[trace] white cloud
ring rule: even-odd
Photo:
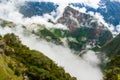
[[[90,64],[93,64],[94,66],[98,66],[96,64],[100,64],[100,61],[96,54],[94,54],[95,52],[92,51],[90,50],[85,54],[82,56],[85,61],[89,62]],[[95,64],[95,65],[94,64]]]
[[[97,17],[98,22],[103,24],[105,27],[106,30],[107,28],[110,32],[111,30],[111,32],[114,36],[114,26],[109,24],[105,21],[103,16],[99,13],[95,12],[97,13],[94,13],[90,11],[90,12],[87,13],[90,14],[90,15],[95,17],[96,19]]]
[[[69,6],[76,10],[82,13],[86,13],[86,8],[84,6],[83,8],[75,7],[71,5]]]
[[[120,25],[117,25],[116,27],[118,32],[120,33]]]
[[[73,76],[77,77],[77,80],[102,80],[103,76],[103,75],[99,67],[97,66],[100,62],[99,58],[98,60],[96,53],[92,51],[88,51],[86,55],[85,53],[83,56],[83,58],[81,58],[73,53],[72,52],[68,47],[60,46],[50,43],[47,42],[43,40],[38,40],[37,36],[36,36],[32,34],[27,31],[26,31],[20,26],[18,26],[14,28],[8,28],[10,27],[4,28],[0,27],[0,34],[12,33],[12,32],[19,36],[21,41],[22,41],[22,43],[26,45],[31,48],[29,49],[34,49],[39,51],[43,53],[51,59],[56,63],[64,68],[66,72],[68,72]]]
[[[26,0],[18,0],[16,3],[16,0],[10,0],[12,1],[0,3],[0,6],[3,6],[1,7],[0,8],[0,18],[7,20],[12,21],[17,24],[22,24],[26,25],[26,26],[34,23],[44,25],[46,25],[44,26],[49,28],[53,27],[65,29],[67,29],[67,27],[61,24],[57,24],[55,25],[51,23],[48,22],[48,19],[50,19],[54,21],[58,20],[56,19],[58,18],[62,16],[62,12],[65,10],[63,9],[67,6],[64,6],[64,5],[58,8],[58,12],[57,15],[60,15],[55,19],[53,18],[54,17],[48,14],[44,14],[44,16],[33,16],[30,18],[24,18],[22,14],[20,13],[18,9],[19,5],[24,4],[24,1]],[[60,13],[59,11],[60,9]]]

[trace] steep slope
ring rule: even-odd
[[[112,25],[117,26],[119,24],[120,18],[119,16],[120,12],[120,8],[119,10],[120,6],[119,7],[120,3],[120,2],[114,0],[110,1],[112,0],[100,0],[100,2],[98,4],[98,8],[94,8],[94,4],[93,6],[91,5],[87,5],[83,0],[82,4],[81,2],[77,3],[74,3],[74,0],[73,3],[69,3],[70,7],[71,5],[75,7],[75,8],[77,7],[81,8],[85,8],[86,9],[86,13],[89,12],[99,13],[103,16],[105,21],[110,24],[114,24]],[[46,13],[51,14],[52,11],[55,11],[56,13],[58,6],[59,8],[60,4],[57,4],[53,2],[45,2],[43,1],[39,2],[35,1],[37,2],[31,1],[26,1],[24,6],[23,4],[20,8],[20,12],[24,14],[23,15],[27,17],[31,17],[36,15],[40,16]],[[30,13],[27,12],[29,11]]]
[[[120,33],[118,36],[114,38],[109,41],[103,46],[101,50],[107,54],[109,56],[113,56],[120,55]]]
[[[99,7],[96,9],[91,6],[89,6],[79,3],[72,3],[69,5],[74,5],[72,6],[81,8],[85,7],[86,8],[86,12],[90,12],[99,13],[103,16],[105,21],[110,24],[113,24],[115,26],[119,24],[120,18],[119,16],[120,12],[120,8],[119,10],[120,6],[120,2],[113,0],[114,1],[108,0],[101,0],[99,3]]]
[[[23,25],[23,27],[30,31],[41,38],[54,43],[57,44],[62,44],[67,43],[67,44],[69,47],[70,48],[77,51],[81,51],[81,50],[86,48],[87,45],[91,45],[89,46],[94,47],[98,45],[101,46],[110,39],[112,38],[112,34],[111,33],[103,24],[98,22],[94,17],[87,14],[81,13],[77,11],[70,7],[66,7],[65,11],[64,12],[63,17],[61,17],[58,21],[58,23],[60,23],[65,25],[69,28],[64,30],[65,29],[55,28],[47,28],[43,25],[39,24],[33,24],[26,26]],[[14,27],[16,25],[13,22],[7,21],[1,19],[0,21],[0,25],[4,27],[6,26],[10,27]]]
[[[104,72],[105,74],[104,80],[120,80],[120,55],[116,55],[118,56],[115,56],[109,59],[111,60],[106,64],[106,68]]]
[[[10,66],[9,68],[10,62],[15,62],[14,61],[10,61],[10,57],[3,55],[2,54],[0,51],[0,73],[1,71],[0,76],[0,80],[11,80],[9,79],[18,80],[22,80],[22,76],[20,76],[14,75],[17,73],[13,70],[11,70]],[[0,50],[1,52],[1,48]],[[15,63],[13,63],[13,64],[14,64]]]
[[[67,73],[66,74],[64,70],[62,69],[64,68],[59,67],[55,64],[54,63],[54,62],[47,57],[43,55],[43,54],[39,52],[34,50],[30,50],[29,48],[24,45],[21,44],[21,41],[19,41],[19,38],[13,34],[8,34],[3,37],[0,37],[0,69],[2,73],[0,73],[0,76],[2,76],[1,80],[8,80],[9,78],[13,80],[23,80],[21,79],[29,80],[27,79],[32,80],[76,80],[76,78],[72,77]],[[3,66],[5,67],[2,67]]]
[[[109,59],[106,65],[104,73],[105,73],[105,75],[104,80],[120,80],[120,34],[115,38],[114,38],[108,42],[101,48],[104,53],[106,53],[106,54],[109,58]]]
[[[109,23],[109,24],[113,24],[115,26],[119,25],[120,17],[117,15],[120,15],[120,8],[119,10],[120,6],[120,2],[115,1],[113,0],[114,1],[108,0],[101,0],[100,4],[101,2],[101,4],[99,8],[98,7],[97,12],[101,13],[104,17],[105,21]],[[103,4],[104,4],[104,5],[103,6]]]
[[[85,37],[87,41],[85,42],[90,43],[88,42],[95,44],[102,46],[102,45],[110,39],[112,38],[112,34],[111,33],[107,28],[108,27],[105,27],[101,22],[97,22],[99,21],[94,17],[87,14],[81,13],[78,11],[68,6],[69,7],[66,7],[62,17],[58,19],[58,23],[60,23],[66,25],[69,29],[70,32],[68,33],[79,42],[79,38],[80,39],[83,37]]]

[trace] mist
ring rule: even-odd
[[[76,77],[77,79],[78,80],[102,80],[103,76],[102,72],[98,65],[99,65],[101,61],[100,60],[94,51],[89,50],[89,51],[80,57],[74,54],[73,51],[71,51],[68,47],[52,44],[54,43],[50,43],[42,39],[40,39],[36,36],[28,31],[27,31],[20,26],[19,26],[12,28],[6,27],[4,28],[0,27],[0,34],[3,35],[7,34],[8,33],[13,33],[17,35],[17,37],[18,35],[23,44],[27,46],[31,49],[37,50],[41,52],[45,55],[49,57],[51,59],[57,64],[60,66],[62,66],[65,70],[67,72],[71,74],[69,75]]]
[[[47,22],[48,18],[55,20],[53,17],[47,14],[46,14],[43,16],[34,16],[30,18],[24,18],[22,14],[20,13],[19,12],[16,6],[16,5],[18,6],[21,4],[25,4],[23,3],[27,0],[18,0],[16,3],[16,0],[9,0],[11,1],[7,2],[0,3],[0,11],[0,18],[7,20],[12,21],[18,25],[15,27],[10,28],[8,27],[0,27],[0,35],[4,35],[8,33],[13,33],[19,37],[23,44],[27,46],[31,49],[37,50],[41,52],[45,55],[49,57],[51,59],[57,64],[65,69],[65,71],[69,73],[73,76],[77,78],[77,80],[102,80],[103,76],[103,74],[99,66],[98,66],[101,62],[100,60],[94,51],[89,50],[89,51],[82,55],[82,57],[79,56],[74,54],[75,53],[66,46],[54,45],[56,44],[51,43],[39,38],[39,37],[26,30],[20,25],[18,24],[22,24],[30,27],[30,25],[34,23],[44,25],[47,27],[55,27],[63,29],[67,29],[66,26],[62,25],[63,24],[59,24],[53,25],[55,24],[49,23]],[[63,1],[59,2],[59,1],[56,0],[56,4],[58,2],[62,5],[58,8],[57,15],[60,15],[56,18],[58,18],[63,15],[62,14],[64,10],[64,9],[68,4],[69,0],[66,0],[65,3]],[[85,12],[85,10],[84,8],[79,11]],[[71,2],[74,0],[70,0]],[[87,0],[84,1],[89,1],[90,0]],[[96,1],[94,2],[96,2],[95,4],[98,2]],[[78,1],[80,0],[75,0]],[[53,14],[54,16],[54,11]],[[40,1],[42,0],[38,0]],[[49,0],[45,0],[47,1]]]
[[[14,23],[18,24],[22,24],[26,26],[28,26],[35,23],[38,24],[45,25],[45,27],[49,28],[53,27],[63,29],[69,29],[64,25],[60,24],[56,24],[50,23],[49,24],[48,19],[50,19],[54,22],[56,23],[57,21],[62,15],[64,11],[64,10],[69,3],[75,3],[80,2],[78,3],[83,3],[89,6],[93,6],[93,5],[98,7],[98,4],[100,0],[97,0],[93,2],[93,0],[74,0],[76,1],[70,0],[61,1],[55,0],[18,0],[16,3],[16,0],[11,0],[7,1],[2,1],[0,4],[1,8],[0,6],[0,18],[3,19],[14,22]],[[19,12],[19,8],[21,5],[25,5],[25,1],[37,1],[42,2],[40,1],[50,2],[54,2],[54,3],[59,5],[59,7],[58,7],[56,12],[52,11],[54,12],[51,12],[51,16],[50,14],[45,14],[42,16],[33,16],[30,18],[26,17],[28,18],[23,17],[25,16]],[[96,17],[94,18],[98,19],[98,22],[102,22],[112,33],[113,35],[117,35],[117,32],[114,31],[114,26],[109,24],[105,22],[103,18],[105,18],[99,13],[88,12],[87,14],[91,14],[89,15]],[[81,8],[70,6],[73,8],[79,11],[79,12],[86,13],[86,8]],[[54,18],[53,16],[55,15],[58,16]],[[117,28],[119,28],[118,26]],[[90,4],[87,4],[88,3]]]

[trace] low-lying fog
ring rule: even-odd
[[[4,28],[0,27],[0,34],[5,35],[3,34],[11,33],[15,33],[18,37],[19,35],[19,37],[23,44],[27,45],[30,49],[34,49],[39,51],[43,53],[43,54],[47,56],[60,66],[62,66],[65,70],[67,72],[71,74],[71,75],[76,77],[77,79],[78,80],[102,80],[103,75],[101,70],[98,65],[99,63],[100,65],[100,61],[98,57],[95,53],[96,52],[94,52],[90,50],[81,57],[78,56],[73,53],[72,52],[68,47],[61,46],[57,45],[47,42],[44,40],[42,40],[38,39],[38,37],[25,30],[20,26],[18,26],[14,28],[10,28],[6,27]]]

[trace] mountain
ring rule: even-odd
[[[94,8],[93,6],[86,5],[86,3],[82,2],[84,3],[79,2],[81,3],[69,3],[69,6],[72,6],[76,8],[84,8],[86,9],[86,13],[92,12],[95,13],[100,13],[103,17],[105,21],[109,24],[112,24],[114,26],[114,30],[115,32],[119,32],[119,31],[116,26],[119,25],[120,17],[119,18],[120,12],[120,2],[116,1],[106,0],[101,0],[98,4],[99,7],[98,8]],[[36,15],[41,16],[46,13],[50,14],[50,16],[52,11],[53,13],[53,10],[56,14],[60,12],[61,11],[57,12],[60,5],[61,4],[59,4],[52,2],[46,2],[42,1],[40,2],[26,1],[25,5],[22,5],[20,8],[20,12],[26,17],[31,17]],[[57,18],[55,17],[60,15],[58,15],[56,15],[52,17]]]
[[[115,26],[119,25],[120,17],[117,15],[120,15],[119,11],[120,13],[120,8],[119,10],[120,6],[120,2],[113,1],[107,0],[102,0],[101,3],[104,3],[104,7],[105,7],[107,8],[102,8],[103,4],[102,6],[101,4],[97,11],[98,12],[102,14],[106,22],[110,23],[108,24],[113,24]]]
[[[91,0],[86,0],[90,2],[88,4],[85,0],[82,2],[74,3],[73,4],[71,0],[66,6],[66,2],[61,4],[61,3],[41,1],[38,2],[33,0],[29,1],[19,0],[16,2],[16,0],[3,0],[5,1],[0,0],[0,12],[1,10],[0,17],[0,74],[0,80],[39,80],[96,80],[120,80],[120,35],[113,37],[111,30],[111,26],[109,30],[108,28],[112,25],[107,26],[101,22],[105,22],[99,19],[94,16],[95,13],[99,13],[103,16],[105,21],[109,24],[111,24],[115,27],[114,31],[119,32],[116,26],[119,24],[120,19],[119,14],[120,10],[118,10],[120,6],[119,7],[120,2],[109,0],[102,0],[98,3],[97,7],[94,5],[89,5]],[[84,9],[84,13],[79,11],[80,9]],[[90,14],[92,11],[93,15]],[[97,16],[100,17],[102,16]],[[103,78],[104,75],[104,79]]]
[[[107,56],[108,57],[109,57],[106,65],[104,71],[105,75],[104,80],[119,80],[120,78],[120,33],[118,36],[112,39],[105,44],[101,49],[101,51],[105,53]]]
[[[12,57],[12,61],[16,60],[15,62],[16,64],[17,62],[16,61],[19,61],[25,66],[25,73],[27,68],[31,72],[27,74],[29,78],[33,77],[32,80],[40,78],[41,79],[45,78],[45,80],[51,79],[52,80],[56,80],[54,73],[56,74],[60,80],[61,80],[61,78],[64,80],[73,80],[76,78],[72,77],[72,79],[67,77],[68,78],[62,78],[62,77],[64,74],[64,73],[60,71],[61,74],[58,73],[60,72],[58,71],[62,69],[56,68],[59,70],[57,70],[53,67],[54,69],[55,70],[51,69],[53,65],[51,65],[53,63],[49,63],[49,60],[45,58],[44,60],[44,56],[41,56],[41,53],[34,52],[34,50],[30,50],[31,49],[34,49],[39,51],[46,55],[47,56],[59,65],[61,65],[66,71],[67,72],[73,76],[74,76],[78,79],[76,80],[82,80],[82,78],[85,78],[83,80],[88,80],[89,78],[92,80],[98,80],[102,79],[102,77],[94,77],[96,74],[96,76],[100,75],[101,76],[102,72],[98,72],[101,70],[96,66],[99,64],[99,60],[98,60],[96,55],[91,51],[90,53],[91,57],[90,59],[89,58],[83,59],[80,57],[74,54],[74,52],[71,48],[70,50],[67,45],[65,46],[58,44],[59,45],[53,44],[54,40],[54,36],[60,38],[60,39],[65,36],[64,33],[66,31],[59,29],[54,28],[50,29],[44,26],[45,25],[35,24],[31,24],[33,25],[28,25],[28,27],[24,25],[18,25],[14,27],[8,27],[7,25],[4,27],[0,27],[0,32],[2,35],[3,38],[3,34],[14,32],[17,36],[18,34],[17,39],[22,41],[22,43],[30,47],[29,51],[23,46],[19,47],[20,46],[16,43],[20,43],[21,45],[21,42],[17,42],[14,38],[13,34],[6,37],[11,37],[10,38],[10,41],[8,38],[6,39],[6,43],[9,44],[8,51],[10,46],[11,49],[11,46],[17,46],[15,47],[16,48],[12,47],[14,52],[15,51],[17,52],[14,54],[9,56]],[[41,29],[37,31],[39,32],[40,37],[34,32],[37,30],[33,31],[30,30],[34,27],[35,28],[37,27]],[[78,43],[75,39],[69,38],[72,42],[76,42],[78,45]],[[95,56],[95,61],[91,60],[92,57],[92,60],[94,57],[92,56]],[[86,67],[90,69],[91,70],[86,70],[85,66]],[[86,76],[84,77],[84,75],[92,75],[87,77]],[[82,58],[90,57],[88,56],[90,55],[86,56]],[[43,75],[42,73],[41,73],[41,68],[42,68]],[[57,71],[58,74],[57,75],[55,71],[53,70]],[[51,76],[50,77],[49,73],[50,71]],[[88,61],[89,59],[90,60],[90,64]],[[9,21],[7,21],[5,22],[9,23]],[[36,69],[40,67],[40,71],[39,69]],[[53,43],[49,42],[50,41],[52,41]],[[50,65],[52,66],[50,68],[49,64]],[[12,70],[13,72],[14,75],[14,70]],[[52,75],[53,76],[52,79],[51,78]],[[35,66],[37,66],[38,67],[36,68]],[[64,40],[61,41],[64,42]],[[87,53],[88,55],[89,53],[89,52]],[[39,65],[39,64],[41,64],[43,65]],[[8,54],[10,53],[9,51]],[[33,66],[31,67],[28,66]],[[89,71],[90,73],[87,72]],[[98,71],[97,73],[95,72]],[[3,75],[6,77],[4,74]],[[42,74],[40,75],[37,74]],[[52,40],[51,38],[52,36]],[[63,39],[65,39],[64,37]],[[3,40],[5,40],[4,38]],[[46,39],[47,41],[45,41]],[[45,63],[45,67],[44,65]],[[2,69],[4,69],[3,67]],[[47,72],[46,70],[47,68]],[[79,68],[79,72],[78,70]],[[22,72],[21,70],[20,72]],[[6,53],[7,55],[7,52]],[[92,54],[94,55],[91,55]],[[43,61],[43,64],[42,63]],[[13,64],[14,66],[14,63]],[[16,66],[15,67],[16,69]],[[43,69],[44,68],[46,69]],[[49,67],[49,70],[48,69]],[[23,70],[24,72],[24,69]],[[53,74],[52,72],[53,71]],[[18,63],[19,64],[19,62]]]
[[[81,51],[82,49],[86,49],[87,45],[90,45],[91,47],[100,46],[104,45],[108,40],[112,38],[112,33],[108,30],[106,26],[97,20],[95,17],[88,14],[82,13],[68,6],[69,7],[66,7],[62,15],[63,16],[59,18],[56,23],[52,23],[55,24],[56,24],[60,23],[67,26],[68,29],[64,30],[64,29],[51,28],[47,28],[43,25],[39,24],[33,24],[30,26],[28,27],[36,26],[37,28],[38,29],[34,31],[34,27],[32,31],[33,33],[41,38],[46,39],[46,40],[56,44],[61,44],[62,46],[66,42],[69,47],[69,48],[77,51]],[[4,23],[6,22],[5,21],[1,21],[2,25],[4,24],[4,25],[9,22]],[[24,26],[25,28],[28,26]]]
[[[40,52],[34,50],[30,50],[27,46],[23,45],[19,39],[19,37],[14,35],[13,33],[11,34],[7,34],[2,37],[1,35],[0,38],[0,73],[1,71],[0,76],[1,77],[0,80],[12,80],[10,79],[15,80],[35,80],[33,79],[38,80],[76,80],[76,78],[75,77],[71,77],[68,73],[66,73],[62,67],[58,67],[54,62],[47,57],[45,56]]]
[[[112,38],[112,34],[111,33],[107,28],[106,26],[105,26],[94,17],[89,15],[90,14],[81,13],[78,11],[68,6],[67,8],[66,6],[64,13],[63,11],[63,16],[59,18],[57,22],[67,26],[70,32],[69,31],[69,36],[70,34],[72,38],[74,38],[79,42],[83,39],[81,38],[86,38],[86,42],[85,40],[86,43],[91,43],[91,45],[94,44],[102,46],[106,42],[110,39]]]
[[[113,56],[120,55],[120,33],[118,36],[114,38],[109,41],[103,46],[101,50],[107,54],[107,56]]]
[[[73,3],[69,4],[72,5],[76,7],[82,8],[85,7],[86,8],[86,12],[90,12],[91,11],[95,13],[96,13],[96,12],[101,14],[104,18],[104,19],[107,23],[112,24],[115,26],[119,25],[120,17],[119,18],[120,12],[120,8],[119,10],[120,6],[120,2],[108,0],[101,0],[99,3],[99,7],[96,9],[91,6],[87,6],[79,3]]]
[[[111,58],[107,64],[106,65],[106,69],[104,71],[105,77],[104,75],[104,80],[119,80],[120,78],[120,55],[118,55],[116,56]]]
[[[54,2],[38,2],[28,1],[30,2],[27,1],[23,4],[25,5],[21,5],[19,10],[20,10],[21,13],[24,14],[24,17],[31,17],[37,15],[41,16],[47,13],[49,14],[54,11],[56,12],[56,10],[58,6],[59,5],[52,3]],[[29,13],[28,14],[28,12],[29,12]]]

